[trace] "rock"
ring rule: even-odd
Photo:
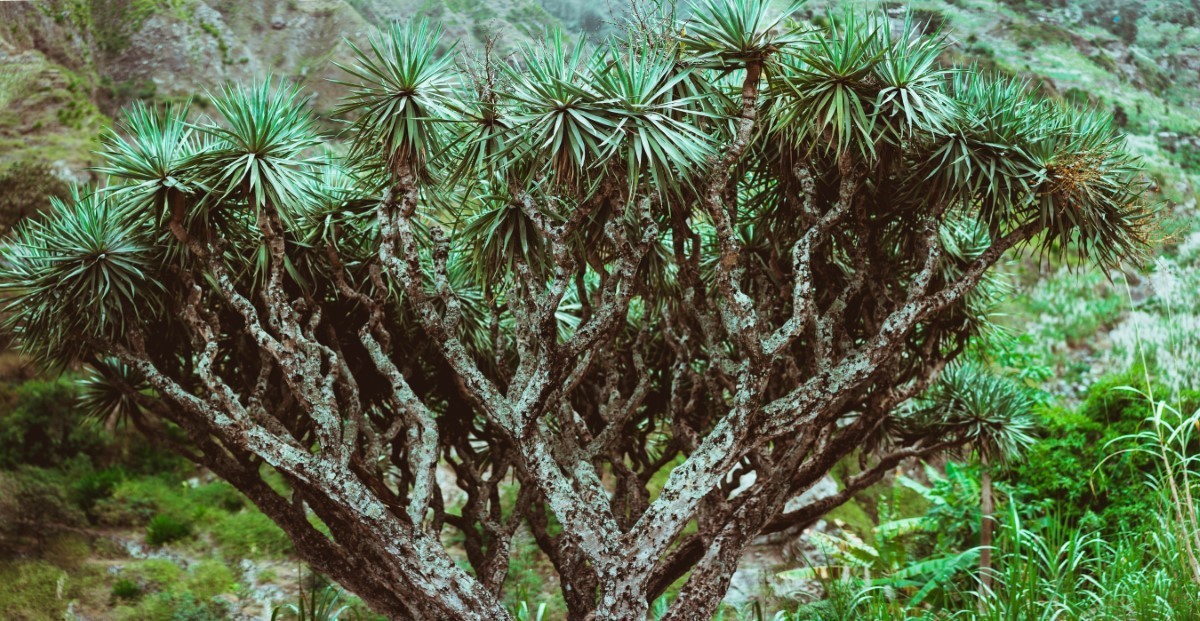
[[[295,563],[289,562],[257,561],[243,558],[239,565],[242,575],[241,582],[244,586],[242,597],[237,602],[237,606],[234,610],[234,619],[243,620],[269,620],[272,611],[275,607],[287,602],[294,601],[297,596],[301,576],[297,572]],[[263,572],[266,568],[276,575],[269,581],[263,580]]]
[[[785,505],[784,512],[793,511],[816,500],[830,496],[838,492],[838,484],[832,477],[827,474],[819,480],[811,487],[799,496],[788,501]]]
[[[86,184],[90,179],[90,174],[86,171],[73,169],[65,160],[56,160],[50,164],[51,173],[57,178],[68,183],[81,184]]]
[[[766,594],[780,597],[784,593],[777,593],[776,587],[784,583],[775,574],[793,567],[784,556],[783,547],[772,545],[753,545],[748,548],[739,561],[737,570],[731,578],[729,587],[724,600],[727,604],[739,608]]]

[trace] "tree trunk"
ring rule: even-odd
[[[647,589],[643,582],[627,580],[624,576],[614,575],[602,585],[596,609],[590,617],[590,621],[623,621],[632,620],[639,621],[647,617],[649,606],[646,596]]]
[[[982,466],[981,477],[981,505],[980,564],[979,568],[981,589],[980,606],[983,610],[985,598],[991,595],[993,581],[992,576],[992,551],[994,522],[993,517],[993,497],[992,482],[987,459],[985,455],[981,462]]]

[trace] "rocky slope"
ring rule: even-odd
[[[122,106],[135,99],[168,100],[195,97],[203,109],[206,93],[227,81],[249,81],[271,75],[292,80],[314,95],[312,103],[317,114],[326,113],[336,100],[338,87],[329,81],[341,73],[331,61],[349,60],[347,40],[363,43],[375,28],[390,21],[424,16],[444,26],[447,41],[469,49],[494,29],[510,46],[557,22],[533,0],[270,0],[49,0],[0,3],[0,166],[31,160],[52,164],[62,177],[85,182],[95,136]]]

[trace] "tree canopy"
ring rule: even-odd
[[[556,33],[511,55],[439,53],[440,29],[423,22],[396,24],[357,44],[346,72],[342,132],[323,134],[299,91],[282,80],[229,86],[213,96],[212,118],[179,106],[131,106],[119,128],[103,138],[102,188],[83,188],[19,230],[3,251],[2,278],[12,325],[28,350],[56,363],[89,366],[88,403],[99,411],[119,411],[140,429],[230,481],[285,530],[311,564],[395,619],[505,619],[500,599],[513,532],[525,523],[557,570],[572,619],[635,619],[671,584],[684,580],[668,620],[711,617],[745,546],[758,534],[806,526],[903,461],[986,440],[990,451],[1020,443],[1026,431],[1016,387],[961,359],[1005,291],[993,267],[1016,248],[1109,268],[1142,250],[1151,213],[1135,161],[1105,116],[1039,97],[1022,81],[942,62],[946,38],[877,13],[833,14],[819,27],[795,21],[765,0],[701,0],[684,21],[668,11],[640,13],[620,37],[596,48]],[[831,496],[791,503],[841,459],[857,455],[864,467]],[[462,538],[467,563],[459,566],[442,542],[446,531]],[[452,505],[439,479],[451,479],[465,499]],[[266,483],[268,469],[282,475],[287,491]]]

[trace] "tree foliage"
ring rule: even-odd
[[[30,350],[54,361],[89,364],[94,406],[123,409],[136,426],[231,481],[292,537],[300,554],[383,613],[399,618],[507,619],[500,600],[513,533],[524,522],[557,570],[572,618],[637,619],[667,586],[687,576],[667,619],[706,618],[720,600],[740,552],[757,534],[804,526],[905,459],[1020,434],[1021,401],[1005,385],[960,375],[927,390],[982,329],[998,293],[992,268],[1010,249],[1028,247],[1110,267],[1142,249],[1149,213],[1134,162],[1105,118],[1032,96],[1022,82],[938,63],[945,41],[873,14],[834,15],[822,29],[798,23],[763,0],[705,0],[686,21],[650,18],[598,48],[554,34],[503,62],[490,53],[463,66],[437,53],[440,30],[418,21],[374,34],[346,70],[345,133],[323,137],[295,88],[279,81],[227,87],[214,97],[215,118],[189,119],[187,108],[134,108],[103,144],[105,185],[57,203],[46,219],[24,227],[4,251],[3,280],[13,324]],[[866,466],[835,495],[784,508],[842,458],[857,453]],[[449,507],[435,476],[440,463],[453,471],[466,505]],[[441,543],[444,530],[461,534],[471,570],[456,565]],[[290,486],[284,494],[263,482],[263,468],[276,470]]]

